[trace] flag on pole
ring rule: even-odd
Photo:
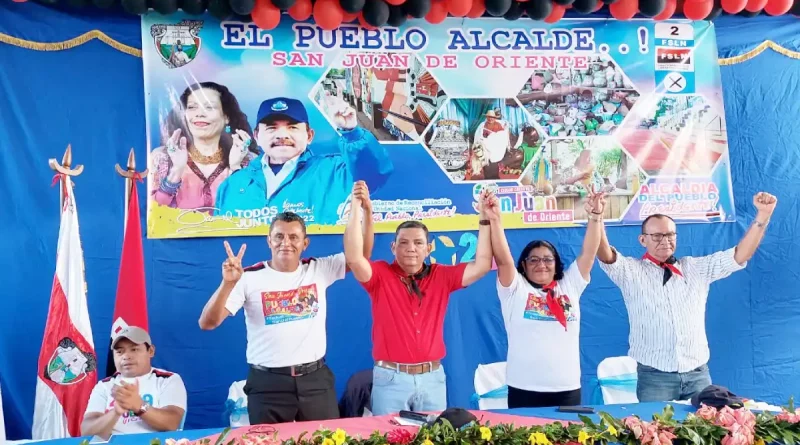
[[[148,323],[141,224],[138,196],[136,185],[137,177],[131,179],[130,197],[128,201],[127,218],[124,228],[124,235],[113,322],[108,346],[115,334],[128,326],[135,326],[149,332]],[[106,369],[106,376],[113,375],[116,370],[113,359],[113,354],[109,354]]]
[[[38,376],[36,388],[32,436],[34,440],[41,440],[80,436],[80,427],[91,392],[97,381],[97,363],[87,305],[83,253],[80,240],[77,212],[70,177],[60,174],[63,200],[57,251],[56,268],[43,340],[38,363]]]

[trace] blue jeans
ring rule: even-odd
[[[371,397],[372,412],[375,416],[396,413],[402,410],[417,411],[442,411],[446,409],[446,375],[441,365],[437,370],[427,373],[413,375],[382,367],[375,366],[373,370],[373,387]]]
[[[703,365],[691,371],[683,373],[673,372],[664,372],[642,364],[637,364],[637,371],[638,376],[637,385],[637,396],[640,402],[660,402],[676,400],[687,400],[710,385],[711,381],[708,366]]]

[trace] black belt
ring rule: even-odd
[[[314,362],[307,363],[293,366],[272,368],[258,365],[250,364],[250,367],[257,370],[278,374],[287,375],[295,377],[306,375],[316,371],[325,366],[325,359],[321,359]]]

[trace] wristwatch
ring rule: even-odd
[[[138,412],[134,413],[138,416],[140,416],[146,413],[150,407],[150,405],[146,402],[144,402]]]

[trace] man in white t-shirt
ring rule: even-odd
[[[244,308],[247,333],[247,359],[250,369],[244,390],[247,396],[250,425],[299,421],[322,420],[339,417],[333,374],[325,363],[326,345],[326,288],[345,277],[346,263],[343,253],[316,259],[301,260],[301,253],[310,245],[303,217],[291,212],[284,212],[273,218],[268,239],[273,259],[245,268],[240,265],[246,246],[244,244],[236,256],[225,241],[228,257],[222,265],[223,282],[204,308],[199,321],[200,327],[205,330],[215,329],[228,317]],[[371,256],[373,234],[371,202],[366,200],[362,205],[366,214],[364,254]]]
[[[107,439],[113,434],[148,433],[180,430],[185,415],[187,404],[187,393],[181,377],[177,374],[151,367],[151,362],[155,349],[147,332],[138,327],[128,326],[122,330],[114,337],[111,347],[117,372],[113,375],[97,383],[92,392],[81,427],[81,434],[85,436],[99,436]]]

